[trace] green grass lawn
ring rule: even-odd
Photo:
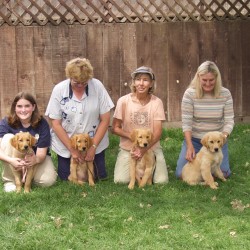
[[[229,139],[230,160],[232,172],[231,178],[225,183],[219,182],[219,189],[215,190],[202,186],[191,187],[175,178],[174,172],[183,137],[181,129],[170,129],[164,130],[161,142],[169,169],[170,182],[166,185],[158,185],[146,186],[143,190],[136,187],[131,192],[126,185],[117,185],[113,183],[113,171],[118,149],[118,137],[110,135],[110,146],[106,153],[109,176],[108,181],[98,182],[93,189],[87,185],[80,187],[67,182],[58,181],[55,186],[45,189],[33,186],[32,193],[28,194],[4,193],[2,183],[0,187],[0,249],[30,250],[39,249],[56,249],[60,250],[69,249],[189,249],[250,249],[250,211],[249,207],[250,183],[250,125],[237,125]]]

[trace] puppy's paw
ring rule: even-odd
[[[218,183],[216,182],[212,183],[209,185],[212,189],[218,189]]]
[[[140,183],[139,186],[139,188],[141,188],[145,187],[145,184],[144,183]]]
[[[95,186],[95,183],[94,182],[89,182],[89,186],[93,186],[91,187]]]
[[[24,193],[30,193],[31,190],[30,189],[26,189],[25,188]]]
[[[131,184],[131,182],[128,186],[129,189],[132,190],[134,189],[134,184]]]

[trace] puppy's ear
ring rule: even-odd
[[[35,146],[36,142],[36,138],[30,134],[30,142],[31,146],[30,144],[31,147]]]
[[[131,133],[131,140],[132,142],[136,142],[137,132],[137,131],[135,128]]]
[[[75,150],[76,148],[76,143],[77,137],[78,136],[74,135],[70,138],[71,142],[71,146],[72,145]]]
[[[206,147],[208,147],[208,135],[205,134],[201,140],[201,144]]]
[[[153,139],[153,132],[150,130],[149,129],[150,139],[149,144]]]
[[[16,135],[10,139],[10,142],[11,146],[14,146],[12,147],[17,148],[17,135]]]

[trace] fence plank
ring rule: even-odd
[[[151,58],[152,58],[151,49],[152,40],[151,35],[151,30],[152,24],[138,23],[136,26],[136,33],[137,45],[136,49],[137,53],[137,60],[138,66],[143,66],[141,65],[147,66],[151,66],[152,61]]]
[[[16,36],[17,40],[16,44],[17,44],[16,52],[17,56],[16,59],[17,71],[18,87],[18,91],[28,91],[35,96],[35,86],[36,88],[35,77],[34,57],[33,40],[34,36],[33,32],[33,28],[31,27],[28,28],[24,26],[17,26],[16,29]]]
[[[241,42],[242,54],[242,58],[241,56],[242,61],[242,65],[241,70],[243,70],[238,73],[242,75],[242,111],[241,115],[244,116],[248,116],[249,118],[250,112],[250,101],[249,97],[250,89],[250,79],[249,75],[250,69],[250,51],[249,47],[250,35],[249,29],[250,31],[250,22],[242,22],[241,20],[240,25]],[[236,87],[238,84],[236,81],[235,83]],[[241,118],[244,120],[244,117]],[[235,39],[237,39],[238,40],[236,36]],[[248,119],[249,123],[250,119]]]
[[[119,97],[131,92],[130,87],[129,87],[131,83],[131,73],[137,68],[137,64],[136,47],[137,42],[136,37],[136,24],[121,24],[120,27],[121,33],[120,37],[121,51],[121,58],[122,56],[120,72],[121,70],[121,78],[119,82],[118,81],[117,84],[119,83],[120,87],[119,93],[116,94],[118,95],[113,96],[113,99],[115,103]]]
[[[1,59],[0,68],[0,117],[4,116],[9,112],[11,103],[12,103],[14,97],[18,91],[17,77],[16,58],[16,38],[15,27],[11,27],[6,24],[1,27],[0,44]]]
[[[183,48],[184,43],[185,39],[183,36],[183,23],[179,23],[176,25],[170,24],[168,27],[168,46],[167,48],[170,62],[168,72],[168,120],[173,121],[180,120],[181,101],[184,91],[181,91],[183,84],[185,87],[187,83],[181,78],[185,75],[187,68],[186,62],[184,64],[183,58],[187,52]]]
[[[114,97],[117,93],[119,93],[120,86],[119,85],[120,79],[121,55],[122,51],[120,48],[119,40],[120,34],[120,27],[119,25],[115,25],[109,26],[110,25],[107,25],[103,26],[103,82],[109,94]]]
[[[87,25],[86,30],[86,56],[90,61],[94,68],[94,77],[100,80],[104,79],[103,78],[103,72],[104,68],[103,61],[103,25],[99,25],[89,24],[91,25]]]
[[[168,85],[169,87],[168,78],[168,70],[170,62],[168,60],[168,49],[167,51],[168,43],[167,35],[168,35],[167,29],[165,25],[153,24],[152,25],[152,42],[151,46],[152,54],[152,61],[151,66],[154,71],[156,78],[156,86],[155,95],[159,97],[160,97],[163,102],[165,108],[166,118],[168,114],[167,110],[169,105],[168,102]]]
[[[34,50],[35,84],[35,89],[37,102],[39,106],[40,112],[44,113],[53,87],[53,82],[52,73],[54,69],[54,65],[52,63],[51,57],[52,51],[51,36],[51,32],[50,28],[42,26],[33,27],[34,37]]]
[[[51,53],[51,58],[53,67],[52,68],[52,83],[55,84],[65,79],[65,73],[64,69],[65,69],[66,62],[70,60],[69,47],[69,26],[63,23],[58,26],[54,26],[50,25],[49,27],[51,31],[51,44],[52,48]]]

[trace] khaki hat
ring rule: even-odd
[[[150,75],[152,80],[155,80],[155,76],[151,68],[144,66],[142,66],[138,68],[131,74],[133,80],[135,78],[136,74],[140,74],[138,73],[144,74],[148,74]]]

